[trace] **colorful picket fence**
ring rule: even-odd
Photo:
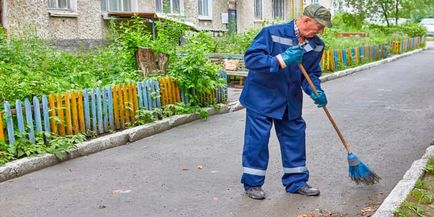
[[[397,41],[393,41],[392,43],[392,47],[391,52],[394,54],[399,54],[405,52],[409,50],[416,49],[414,48],[420,47],[421,44],[424,43],[425,39],[424,37],[414,37],[416,38],[403,39],[405,40]]]
[[[189,98],[185,90],[180,90],[176,81],[169,77],[164,77],[157,80],[148,80],[135,83],[131,83],[92,89],[78,90],[73,90],[63,93],[45,95],[40,98],[34,96],[32,100],[25,99],[23,104],[20,100],[16,101],[13,110],[11,104],[5,100],[4,105],[4,112],[0,112],[0,141],[6,142],[12,146],[15,142],[18,134],[26,136],[30,142],[35,143],[35,139],[38,133],[48,132],[56,136],[76,135],[80,133],[85,133],[90,131],[98,135],[112,132],[118,130],[124,129],[133,124],[134,124],[137,112],[141,109],[150,110],[163,107],[167,105],[181,102],[189,103]],[[223,103],[227,101],[227,87],[220,87],[209,94],[199,96],[201,104],[205,105],[211,103]],[[226,79],[227,75],[221,71],[220,76]]]

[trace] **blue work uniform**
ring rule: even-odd
[[[242,163],[243,167],[242,183],[245,187],[260,186],[264,185],[265,175],[269,158],[268,145],[271,127],[274,123],[277,136],[280,144],[284,174],[282,178],[282,183],[288,192],[295,192],[307,183],[309,175],[306,165],[305,148],[305,132],[306,124],[302,117],[302,88],[309,96],[312,91],[297,65],[288,65],[285,69],[281,68],[276,56],[291,46],[296,46],[298,42],[294,26],[295,22],[291,22],[263,28],[246,51],[244,58],[246,67],[249,71],[240,99],[241,104],[246,108],[246,120],[244,144]],[[324,46],[323,41],[316,36],[306,44],[302,64],[306,69],[317,89],[321,91],[320,82],[321,69],[320,64]]]

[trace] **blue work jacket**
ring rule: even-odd
[[[265,116],[277,119],[282,119],[286,108],[288,109],[288,116],[290,120],[301,117],[302,113],[302,88],[308,96],[312,91],[297,65],[289,65],[284,69],[281,68],[278,61],[275,56],[283,52],[291,46],[296,46],[298,42],[294,29],[294,21],[291,22],[267,27],[263,28],[246,51],[244,58],[246,67],[249,71],[240,99],[241,104],[248,109]],[[321,70],[320,63],[324,46],[324,42],[316,36],[308,41],[310,42],[305,47],[305,51],[302,63],[314,84],[318,90],[322,90],[320,86],[320,80]]]

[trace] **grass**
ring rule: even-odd
[[[427,165],[425,169],[425,175],[418,180],[417,181],[415,187],[407,197],[405,201],[401,205],[395,212],[395,217],[417,217],[434,216],[434,157],[431,157],[428,161]]]

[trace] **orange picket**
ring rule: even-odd
[[[120,128],[119,118],[119,114],[118,97],[118,90],[117,86],[113,86],[115,87],[112,87],[113,97],[113,104],[114,114],[114,118],[115,128],[118,129]]]
[[[350,48],[347,48],[346,53],[347,51],[347,61],[348,65],[352,65],[352,61],[351,50]]]
[[[172,86],[172,80],[168,77],[166,77],[167,85],[168,100],[168,104],[173,104],[173,96],[174,98],[173,94],[172,89],[173,84]]]
[[[329,60],[330,68],[332,72],[335,71],[335,67],[334,60],[333,50],[331,49],[330,48],[329,53],[330,58]]]
[[[57,107],[59,122],[59,132],[61,136],[65,136],[65,128],[64,121],[65,123],[64,115],[62,97],[59,92],[57,95]]]
[[[50,93],[49,97],[50,113],[50,120],[51,130],[54,135],[58,135],[58,130],[55,118],[56,116],[56,111],[55,100],[54,95],[51,95]]]
[[[161,105],[164,106],[166,105],[165,88],[165,82],[164,78],[160,78],[159,80],[160,88],[160,95]]]
[[[0,111],[0,141],[4,141],[3,142],[5,141],[4,138],[3,123],[2,114]]]
[[[82,91],[78,91],[77,99],[78,103],[78,115],[79,127],[79,131],[80,133],[84,133],[85,131],[85,122],[84,113],[83,98]]]
[[[180,90],[178,82],[175,83],[176,87],[176,100],[177,102],[181,102],[180,91]]]
[[[325,69],[325,61],[326,57],[325,59],[326,53],[327,52],[323,52],[323,54],[321,60],[321,71],[324,71]]]
[[[67,135],[71,135],[73,134],[72,129],[71,109],[70,102],[70,94],[66,92],[65,94],[64,92],[65,105],[66,121],[67,131]]]
[[[71,94],[71,101],[72,119],[72,123],[74,131],[73,134],[76,135],[79,133],[79,125],[78,118],[77,103],[76,99],[77,99],[75,95],[75,91],[72,91]]]
[[[138,84],[133,84],[135,83],[131,84],[132,86],[133,92],[134,108],[135,114],[139,109],[138,94],[137,90],[137,86],[136,85]]]
[[[123,93],[122,86],[120,87],[118,87],[118,92],[119,98],[118,102],[119,106],[119,113],[121,124],[121,128],[124,129],[125,127],[125,117],[124,108]]]

